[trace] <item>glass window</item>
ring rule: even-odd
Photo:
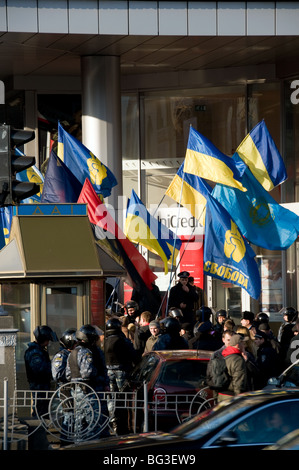
[[[18,329],[16,351],[15,350],[16,358],[16,363],[17,379],[19,383],[19,388],[24,387],[26,378],[24,359],[24,354],[29,342],[31,341],[31,319],[30,296],[30,284],[2,284],[1,294],[2,292],[2,304],[4,308],[13,319],[13,328]]]
[[[275,251],[271,252],[267,250],[260,250],[264,253],[258,260],[260,265],[261,281],[261,295],[259,301],[259,311],[267,313],[271,321],[281,322],[281,316],[279,312],[283,306],[283,296],[282,265],[282,258],[280,253]]]
[[[184,159],[188,138],[190,125],[210,140],[225,154],[232,155],[244,136],[245,128],[245,87],[213,87],[215,88],[146,93],[143,100],[144,114],[144,155],[141,162],[141,168],[145,176],[146,193],[144,203],[151,204],[160,204],[166,190]],[[175,202],[166,196],[163,202],[170,205]]]
[[[294,387],[299,387],[299,362],[297,362],[289,369],[285,376],[284,381],[283,383],[285,387],[291,387],[296,386]],[[295,359],[298,358],[298,353],[299,339],[298,342],[296,341],[297,345],[293,345],[296,347],[293,352]]]
[[[237,444],[259,444],[264,443],[269,444],[274,443],[286,434],[298,428],[299,408],[299,400],[293,400],[290,402],[276,403],[262,408],[241,420],[229,429],[234,432],[238,438]]]
[[[283,130],[285,135],[284,144],[284,156],[288,173],[288,179],[285,185],[286,189],[285,194],[285,202],[299,202],[299,169],[297,164],[299,156],[299,137],[298,133],[299,123],[299,79],[294,78],[294,79],[285,81],[284,94],[284,106],[286,115],[283,124]]]
[[[156,357],[151,355],[146,355],[148,356],[143,357],[140,363],[135,368],[130,376],[130,381],[134,383],[138,383],[139,382],[141,383],[145,381],[147,382],[150,378],[151,375],[157,366],[160,360]]]
[[[168,385],[191,388],[195,388],[202,384],[206,376],[207,363],[197,360],[186,360],[178,362],[171,361],[165,363],[160,375],[159,374],[158,382],[165,385]]]
[[[46,292],[46,324],[51,327],[53,331],[57,334],[58,338],[60,338],[65,330],[69,328],[77,328],[77,286],[52,286],[54,287],[47,286],[45,290]],[[50,343],[48,348],[50,356],[56,352],[58,348],[57,343]]]
[[[278,149],[281,151],[281,116],[280,112],[281,108],[281,100],[280,85],[279,81],[274,83],[262,83],[253,84],[248,86],[248,132],[259,122],[263,119]],[[279,203],[281,202],[281,187],[272,189],[271,196]]]

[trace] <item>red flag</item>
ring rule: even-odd
[[[125,267],[133,282],[135,287],[140,285],[140,283],[144,282],[147,288],[152,289],[152,284],[157,277],[151,270],[147,262],[130,240],[124,234],[110,214],[104,203],[100,200],[89,180],[86,179],[79,197],[78,203],[86,203],[88,207],[88,216],[91,223],[96,226],[102,229],[104,237],[115,239],[117,241],[123,255]],[[133,264],[134,270],[131,269]]]

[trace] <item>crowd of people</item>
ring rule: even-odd
[[[268,315],[262,312],[257,315],[245,310],[237,326],[223,308],[215,313],[204,304],[197,308],[199,299],[202,303],[206,301],[204,293],[189,282],[189,273],[185,271],[178,275],[180,281],[170,291],[167,315],[162,319],[156,316],[156,312],[148,310],[140,311],[139,306],[134,299],[127,302],[121,315],[112,314],[107,317],[104,331],[93,325],[83,325],[80,329],[72,328],[67,329],[59,340],[60,348],[51,360],[47,351],[47,347],[50,341],[58,341],[54,331],[44,325],[36,328],[34,332],[35,340],[29,344],[25,354],[26,371],[30,389],[40,391],[36,398],[42,398],[43,391],[50,390],[54,380],[57,388],[66,383],[79,380],[90,385],[96,392],[107,391],[120,392],[133,367],[141,360],[143,355],[151,351],[166,350],[192,349],[213,351],[213,357],[225,358],[226,369],[230,380],[225,389],[214,388],[218,400],[250,390],[262,389],[266,384],[269,378],[278,375],[291,361],[291,356],[296,346],[294,339],[299,331],[298,311],[290,307],[281,310],[283,321],[276,337],[272,331]],[[114,409],[109,409],[110,423],[116,433],[128,432],[126,421]],[[47,412],[47,401],[37,399],[34,410],[40,415]],[[212,386],[211,371],[207,369],[207,382]]]

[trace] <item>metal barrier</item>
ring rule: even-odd
[[[163,430],[163,420],[166,414],[174,420],[175,425],[214,405],[213,399],[208,399],[204,388],[194,395],[163,395],[162,399],[149,401],[147,391],[147,383],[143,387],[142,398],[138,398],[138,392],[96,392],[88,385],[79,381],[68,383],[53,391],[15,390],[12,399],[7,396],[7,380],[4,380],[4,398],[0,400],[0,408],[3,408],[3,422],[2,426],[3,450],[7,450],[9,445],[17,440],[15,432],[19,424],[18,413],[22,408],[32,409],[38,424],[33,432],[36,432],[41,427],[55,439],[59,442],[70,443],[77,443],[88,440],[113,435],[114,431],[111,424],[111,417],[116,411],[125,410],[131,415],[131,432],[135,433],[138,426],[144,432],[149,432],[150,423],[153,431]],[[47,409],[41,413],[40,409]]]

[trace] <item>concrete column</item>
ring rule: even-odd
[[[113,188],[111,196],[105,199],[105,203],[109,203],[117,210],[118,196],[122,194],[122,157],[121,134],[121,104],[120,81],[120,62],[119,57],[103,56],[87,56],[81,58],[82,90],[82,125],[83,141],[84,145],[92,151],[96,157],[112,171],[118,181],[118,185]]]

